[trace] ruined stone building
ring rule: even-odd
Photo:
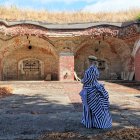
[[[74,80],[74,70],[80,78],[82,77],[84,72],[88,66],[88,57],[92,55],[97,57],[99,62],[100,79],[113,80],[119,79],[126,80],[135,80],[140,81],[140,22],[118,23],[88,23],[66,24],[51,24],[42,22],[20,21],[2,21],[1,19],[0,24],[0,79],[3,80],[56,80],[65,81]]]

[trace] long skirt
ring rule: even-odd
[[[109,110],[109,105],[108,96],[103,96],[105,95],[103,93],[99,91],[95,88],[86,88],[88,89],[83,89],[80,93],[82,99],[83,109],[82,124],[83,124],[88,128],[103,128],[101,129],[107,128],[111,128],[112,126],[112,119]],[[107,93],[105,94],[107,95]]]

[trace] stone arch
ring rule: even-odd
[[[121,63],[123,69],[121,70],[127,72],[129,71],[129,67],[131,66],[129,66],[131,59],[131,50],[129,46],[122,40],[117,38],[109,38],[107,41],[107,42],[110,46],[112,50],[113,52],[114,50],[114,53],[118,54],[120,58],[120,60],[119,60]]]
[[[57,80],[58,74],[58,56],[59,58],[57,51],[52,44],[48,43],[46,40],[39,38],[34,37],[30,37],[31,43],[30,41],[30,46],[31,44],[32,48],[30,51],[28,48],[28,42],[25,35],[21,37],[17,37],[13,39],[15,40],[9,40],[7,44],[7,45],[0,49],[1,55],[2,56],[1,63],[2,70],[1,74],[3,75],[3,80],[9,80],[7,79],[16,80],[25,80],[21,78],[20,78],[18,74],[19,73],[18,68],[18,63],[19,61],[27,58],[37,59],[43,62],[44,64],[45,71],[43,76],[41,76],[40,80],[45,80],[45,76],[46,78],[49,73],[52,77],[52,80]],[[10,70],[11,68],[13,72],[8,71],[9,67],[11,67]],[[11,77],[9,78],[6,77]],[[16,75],[13,75],[14,74]],[[6,76],[7,75],[9,76]]]
[[[19,48],[24,47],[28,47],[29,45],[29,40],[32,40],[30,44],[31,45],[32,45],[36,46],[40,48],[44,48],[46,50],[50,52],[56,57],[58,56],[57,50],[55,48],[51,43],[44,39],[36,37],[37,36],[29,36],[31,37],[27,39],[27,36],[16,36],[16,37],[6,41],[6,44],[9,44],[7,45],[5,45],[5,41],[3,41],[1,40],[2,43],[0,45],[1,45],[0,52],[0,58],[6,57],[5,56],[12,51],[14,51]]]
[[[82,75],[82,74],[87,67],[88,63],[84,60],[88,61],[88,57],[89,55],[93,55],[102,60],[106,62],[105,64],[106,66],[104,70],[105,71],[101,70],[101,79],[110,79],[113,77],[121,78],[121,72],[123,71],[127,71],[128,69],[127,64],[131,56],[131,52],[129,47],[123,40],[115,38],[108,37],[103,40],[91,39],[90,38],[75,49],[75,68],[78,74],[79,73]],[[82,72],[79,72],[79,70],[81,66]],[[85,63],[85,67],[84,65],[83,63]],[[79,63],[78,61],[79,59]],[[114,76],[115,75],[117,76]]]
[[[26,58],[19,60],[18,65],[18,76],[20,79],[21,80],[31,80],[29,79],[34,80],[39,80],[43,78],[44,76],[44,62],[41,60],[36,58],[28,57],[30,58]]]

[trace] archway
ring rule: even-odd
[[[44,63],[40,60],[33,58],[25,58],[27,59],[23,59],[18,62],[18,79],[23,80],[39,80],[43,79],[44,75]]]
[[[2,63],[2,80],[58,80],[58,57],[57,52],[52,45],[51,45],[46,41],[43,39],[35,37],[30,37],[30,44],[31,48],[29,48],[29,46],[27,42],[26,41],[26,37],[22,36],[24,37],[20,37],[14,38],[20,40],[20,43],[17,45],[14,40],[7,42],[7,46],[4,46],[0,51],[3,56]],[[8,50],[5,53],[4,52],[3,54],[4,50]],[[15,42],[12,45],[11,41]]]
[[[121,73],[125,71],[128,71],[128,65],[127,65],[131,56],[131,52],[130,49],[126,43],[122,40],[115,38],[109,38],[109,37],[104,40],[89,39],[78,47],[75,52],[75,70],[80,78],[83,74],[85,70],[88,66],[88,56],[91,55],[96,56],[99,60],[101,64],[99,69],[100,71],[100,79],[121,79]]]

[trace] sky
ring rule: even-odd
[[[83,11],[94,12],[98,12],[103,11],[101,12],[119,11],[128,10],[134,8],[140,8],[140,0],[0,0],[0,5],[11,6],[11,5],[16,6],[20,8],[27,9],[31,9],[42,10],[42,9],[50,11]]]

